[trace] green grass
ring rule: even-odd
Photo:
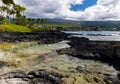
[[[32,31],[28,28],[24,26],[17,25],[13,24],[1,24],[0,27],[0,32],[30,32]]]

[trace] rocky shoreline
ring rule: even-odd
[[[120,42],[114,41],[115,42],[95,41],[90,41],[89,39],[82,37],[80,38],[71,36],[62,32],[54,31],[50,32],[42,32],[22,33],[0,33],[0,41],[1,43],[6,42],[18,43],[19,46],[19,42],[29,42],[34,41],[38,43],[36,44],[32,44],[33,47],[29,47],[22,49],[24,51],[18,50],[11,53],[15,54],[14,53],[18,55],[18,53],[24,52],[24,56],[28,56],[28,54],[30,58],[28,58],[24,57],[24,61],[26,64],[26,68],[28,65],[28,68],[37,66],[36,67],[38,68],[30,69],[30,70],[26,72],[18,67],[18,69],[12,70],[10,72],[4,73],[0,75],[0,83],[5,84],[56,84],[97,84],[120,84],[120,71],[119,73],[120,67]],[[43,50],[50,52],[47,54],[42,54],[38,53],[44,48],[40,48],[42,44],[48,44],[46,49],[44,45],[45,49]],[[35,61],[36,62],[32,64],[32,62],[30,66],[28,63],[30,61]],[[23,61],[19,62],[19,66],[22,66]],[[60,42],[66,40],[68,42]],[[48,47],[53,50],[51,50],[47,49]],[[55,46],[58,48],[53,48]],[[31,54],[28,53],[29,50]],[[22,61],[23,59],[23,54],[22,56]],[[67,44],[68,45],[70,46],[68,48]],[[31,49],[33,50],[31,52],[30,48]],[[50,46],[48,45],[51,44]]]
[[[0,33],[0,42],[23,42],[36,41],[40,44],[47,44],[59,42],[66,39],[67,38],[67,34],[57,31],[49,31],[43,32],[45,31],[41,32],[43,31],[39,32],[29,32],[31,33],[27,32],[14,32]]]
[[[77,58],[84,59],[88,59],[101,61],[107,63],[108,63],[113,66],[117,69],[120,70],[120,64],[119,66],[120,62],[120,42],[118,41],[112,41],[114,42],[110,41],[89,41],[89,39],[82,37],[83,38],[73,37],[68,38],[70,39],[70,42],[68,44],[72,47],[63,49],[60,50],[58,50],[56,51],[60,54],[66,54],[77,57]]]

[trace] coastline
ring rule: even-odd
[[[2,54],[1,55],[6,56],[10,59],[10,57],[9,56],[17,58],[15,61],[16,65],[15,66],[13,61],[12,65],[7,65],[6,62],[2,61],[0,62],[4,62],[1,69],[2,69],[0,77],[0,82],[2,82],[6,84],[10,84],[9,83],[5,83],[5,81],[10,82],[18,82],[26,84],[39,83],[56,84],[77,84],[81,83],[88,84],[90,83],[95,84],[95,83],[102,84],[109,84],[107,83],[114,84],[119,84],[120,82],[119,72],[120,68],[119,64],[120,54],[119,55],[120,49],[120,42],[118,41],[114,42],[102,41],[90,41],[89,39],[85,38],[72,37],[62,32],[36,32],[32,33],[1,33],[0,35],[0,39],[1,43],[7,42],[9,46],[12,43],[16,43],[11,45],[8,49],[4,50],[0,50],[1,51],[3,51],[8,54]],[[0,58],[1,60],[4,58]],[[24,80],[22,79],[26,79],[26,81]],[[2,49],[5,47],[1,48]]]

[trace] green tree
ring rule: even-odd
[[[2,15],[3,12],[6,12],[7,16],[5,17],[9,18],[11,15],[15,15],[17,18],[22,16],[22,14],[21,13],[27,9],[19,5],[15,4],[13,0],[2,0],[3,5],[0,7],[0,11]]]
[[[41,19],[39,17],[36,22],[38,23],[36,24],[41,24]]]
[[[40,22],[43,27],[45,27],[46,23],[47,23],[47,19],[40,19]]]
[[[2,0],[2,1],[5,5],[9,5],[14,4],[14,1],[12,0]]]
[[[26,16],[20,16],[22,17],[15,18],[14,21],[15,24],[20,25],[27,26],[28,20],[27,22]]]
[[[33,25],[35,20],[31,18],[28,18],[27,21],[27,26],[30,28],[32,28]]]
[[[4,17],[0,15],[0,24],[4,24],[8,23],[8,20]]]
[[[1,6],[0,8],[1,16],[3,13],[4,12],[6,11],[6,7],[5,6]]]
[[[14,3],[13,9],[15,10],[16,18],[18,18],[22,16],[22,12],[23,12],[27,9],[19,5],[15,4]]]
[[[10,10],[11,6],[15,5],[14,4],[14,1],[12,0],[2,0],[2,1],[4,5],[2,7],[2,11],[6,12],[7,14],[7,15],[8,21],[11,14],[11,8]]]
[[[15,16],[15,10],[13,9],[10,10],[10,15],[13,15],[13,18],[15,18],[14,14]]]
[[[46,27],[47,21],[47,19],[43,19],[43,23],[42,21],[43,27]]]

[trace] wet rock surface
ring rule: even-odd
[[[9,42],[7,43],[0,44],[0,75],[0,84],[120,84],[120,71],[119,73],[120,67],[120,61],[119,63],[120,57],[120,42],[115,42],[91,41],[90,42],[88,38],[81,37],[83,38],[73,37],[60,32],[36,32],[32,33],[1,33],[0,36],[0,41],[3,42]],[[12,45],[11,42],[15,42]],[[31,41],[35,41],[36,42],[31,42]],[[43,44],[44,45],[39,45],[39,44]],[[68,41],[63,41],[66,40]]]

